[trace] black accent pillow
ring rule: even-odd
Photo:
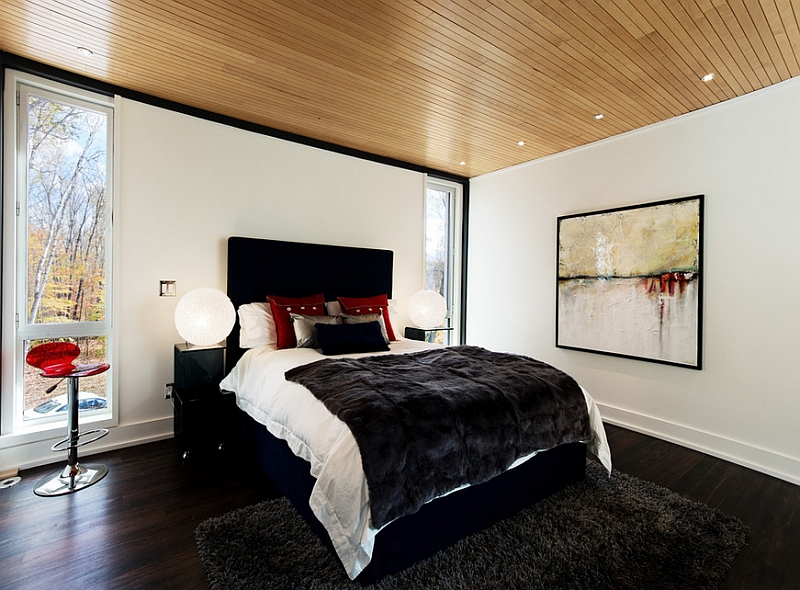
[[[318,341],[324,355],[332,355],[369,352],[388,351],[389,347],[383,336],[380,325],[377,321],[363,323],[335,325],[329,325],[318,323],[316,325]]]

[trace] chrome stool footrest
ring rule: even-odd
[[[62,451],[80,447],[90,444],[104,437],[109,433],[108,429],[103,428],[101,429],[95,429],[80,433],[73,439],[72,437],[68,437],[52,445],[51,450],[54,451]],[[100,433],[89,440],[78,442],[82,437],[96,434]]]

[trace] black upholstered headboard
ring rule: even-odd
[[[242,304],[265,300],[267,295],[299,297],[323,293],[327,302],[340,297],[366,297],[382,294],[392,297],[393,252],[388,250],[292,242],[242,237],[228,237],[228,262],[227,293],[236,309]],[[227,340],[226,372],[233,367],[244,352],[239,346],[239,325],[237,321]]]

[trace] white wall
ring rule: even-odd
[[[683,444],[800,484],[800,391],[796,369],[800,356],[800,81],[795,79],[739,99],[576,150],[473,179],[470,189],[468,320],[467,333],[470,343],[528,354],[554,364],[575,376],[599,402],[605,420]],[[555,348],[556,224],[557,216],[702,193],[706,195],[705,221],[703,371]]]
[[[226,290],[226,239],[232,235],[390,249],[394,251],[394,297],[399,309],[400,330],[406,322],[405,301],[422,286],[424,178],[422,174],[267,137],[123,99],[117,99],[118,178],[114,230],[118,239],[115,317],[118,339],[115,366],[118,382],[119,424],[108,437],[88,448],[81,454],[172,436],[172,405],[163,399],[163,384],[172,381],[173,346],[180,338],[173,324],[173,313],[180,296],[195,287],[208,286]],[[49,451],[50,441],[7,448],[3,451],[0,469],[63,460]],[[176,279],[178,298],[158,298],[160,279]]]

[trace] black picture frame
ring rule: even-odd
[[[704,194],[562,216],[557,221],[556,347],[640,360],[701,370],[702,366],[702,315]]]

